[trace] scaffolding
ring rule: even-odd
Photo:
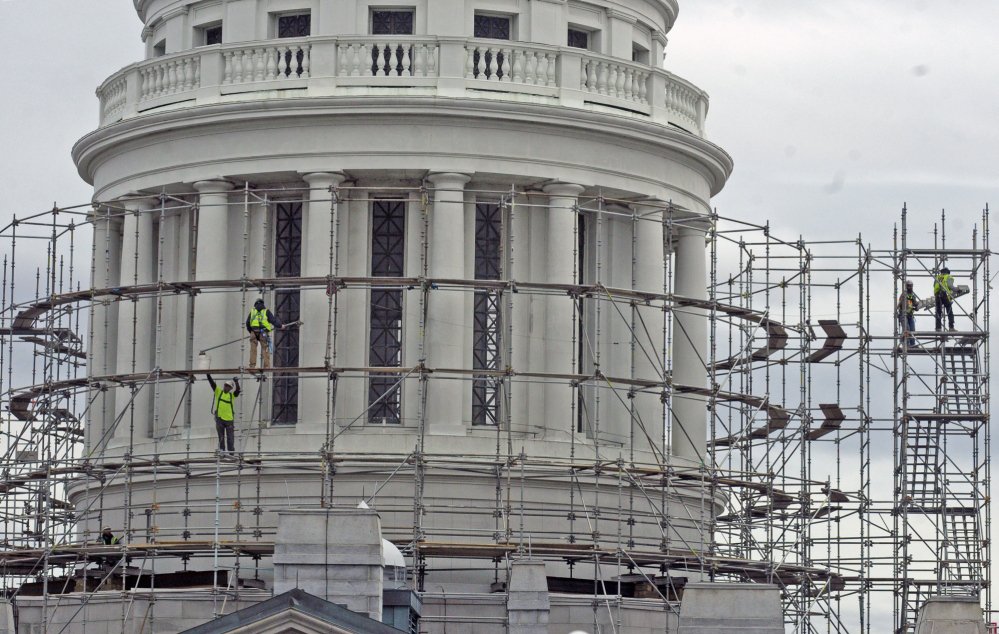
[[[204,588],[218,616],[241,599],[259,597],[276,537],[267,515],[289,505],[326,507],[365,500],[382,514],[383,533],[405,553],[415,588],[429,598],[436,592],[424,581],[444,561],[489,574],[500,589],[509,560],[529,554],[565,571],[554,591],[592,596],[593,627],[617,629],[627,602],[643,596],[675,616],[686,580],[752,581],[779,585],[788,632],[883,632],[887,611],[897,632],[912,631],[920,602],[934,593],[978,596],[990,612],[988,556],[989,512],[988,210],[967,244],[956,248],[941,223],[932,247],[911,247],[906,212],[891,248],[873,248],[860,236],[840,241],[783,240],[768,225],[691,212],[670,203],[587,194],[568,210],[522,185],[475,191],[476,240],[483,250],[472,279],[429,277],[429,216],[436,197],[449,193],[425,183],[377,190],[339,184],[325,190],[244,186],[229,196],[226,212],[242,221],[240,278],[204,281],[185,270],[170,280],[167,236],[158,230],[154,278],[114,279],[110,226],[125,222],[139,245],[139,217],[163,227],[180,211],[198,218],[198,194],[166,191],[141,211],[119,200],[51,210],[15,220],[0,232],[4,242],[0,362],[4,410],[1,567],[8,597],[41,597],[42,632],[60,631],[46,615],[76,605],[86,631],[86,603],[104,591],[122,592],[121,631],[136,618],[131,605],[162,587]],[[242,366],[210,370],[219,376],[244,376],[245,394],[236,456],[218,456],[194,432],[198,381],[210,371],[199,369],[191,324],[197,302],[220,296],[246,313],[257,295],[268,295],[293,320],[326,322],[322,364],[302,365],[296,336],[277,342],[278,367],[249,373]],[[404,213],[418,245],[405,261],[351,276],[340,229],[345,208],[403,201],[382,209],[385,223]],[[570,303],[572,372],[541,372],[518,367],[514,332],[531,298],[563,298]],[[301,266],[277,266],[278,254],[254,255],[253,212],[265,208],[263,232],[296,232],[293,201],[327,204],[331,229],[325,275],[303,276]],[[905,278],[927,285],[943,262],[969,290],[956,304],[960,326],[955,333],[916,328],[914,346],[891,314]],[[573,214],[573,280],[557,283],[525,277],[523,232],[537,212]],[[428,306],[439,296],[458,293],[474,308],[472,365],[439,368],[426,363]],[[428,443],[428,389],[436,381],[459,382],[471,391],[478,450],[454,455]],[[523,448],[527,430],[516,401],[553,384],[571,392],[565,456],[532,455]],[[675,236],[689,226],[705,228],[709,290],[706,299],[677,295],[673,285]],[[700,399],[708,415],[707,452],[697,464],[672,458],[673,397]],[[676,314],[704,315],[709,326],[704,386],[674,382],[672,344],[687,335]],[[378,362],[346,365],[341,332],[357,305],[390,321]],[[276,439],[296,422],[298,394],[324,397],[321,448],[283,450]],[[406,451],[359,450],[348,441],[353,430],[398,422],[414,440]],[[663,236],[659,289],[637,291],[639,239],[652,228]],[[458,476],[490,492],[458,504],[441,493],[440,482]],[[131,367],[118,367],[108,346],[112,326],[133,348]],[[611,248],[631,252],[630,278],[607,274],[605,259]],[[151,323],[153,364],[136,366],[134,348]],[[112,520],[125,538],[121,545],[97,544],[97,529]],[[566,490],[564,503],[551,505],[532,493],[543,486]],[[275,478],[290,478],[296,485],[277,500],[269,488]],[[473,616],[430,614],[425,623],[463,622]],[[190,363],[170,368],[170,346],[181,347]],[[648,420],[637,403],[652,398],[659,420]],[[142,615],[143,628],[156,624],[154,599]],[[301,292],[323,293],[322,303],[301,304]],[[247,339],[226,342],[247,359]],[[113,559],[119,566],[89,568]]]

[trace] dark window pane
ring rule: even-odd
[[[284,38],[305,37],[311,34],[311,14],[298,14],[296,15],[287,15],[278,17],[278,38]]]
[[[499,370],[501,366],[501,341],[500,296],[497,291],[477,290],[474,297],[473,360],[473,369]],[[502,221],[501,208],[498,204],[477,203],[475,223],[475,279],[498,280],[501,276],[501,249]],[[498,377],[487,375],[473,375],[472,416],[474,425],[497,425],[499,421],[500,390]]]
[[[222,26],[216,26],[214,27],[206,28],[204,32],[205,38],[205,45],[222,44]]]
[[[506,40],[510,40],[511,26],[511,18],[507,16],[499,16],[476,14],[474,20],[474,36],[478,38],[485,38]]]
[[[302,207],[300,201],[277,203],[275,210],[275,276],[280,277],[299,277],[301,273]],[[272,423],[277,424],[296,424],[298,416],[298,377],[275,373],[272,397]],[[274,353],[272,361],[274,367],[297,367],[299,363],[299,328],[289,328],[274,331]],[[277,289],[275,296],[275,303],[271,309],[283,323],[288,324],[300,320],[300,291],[296,289]]]
[[[374,277],[399,277],[403,275],[404,265],[405,214],[406,206],[405,200],[378,200],[372,204],[371,270]],[[371,292],[370,315],[369,365],[373,367],[401,367],[402,303],[402,289],[373,288]],[[374,375],[369,378],[368,421],[377,424],[401,424],[401,399],[398,374],[382,376]]]
[[[589,49],[589,32],[569,28],[567,42],[569,47],[574,47],[584,49]]]
[[[372,12],[372,34],[377,35],[413,35],[414,12],[410,10],[376,10]]]

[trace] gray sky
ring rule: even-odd
[[[773,222],[780,237],[825,239],[863,235],[886,248],[903,202],[909,204],[913,231],[927,238],[942,208],[948,211],[949,230],[967,235],[985,203],[999,204],[999,56],[995,52],[995,29],[999,23],[999,3],[994,0],[844,0],[835,3],[810,0],[681,0],[680,18],[670,38],[666,67],[710,93],[709,138],[734,156],[736,171],[715,204],[722,215]],[[87,202],[91,190],[78,177],[69,155],[73,142],[97,125],[96,87],[117,69],[141,58],[140,25],[129,0],[0,0],[0,46],[8,71],[0,104],[0,168],[5,186],[0,205],[0,224],[6,224],[13,214],[23,215],[59,205]]]

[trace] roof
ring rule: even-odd
[[[247,634],[259,632],[286,631],[285,627],[273,628],[278,623],[295,623],[295,631],[323,633],[374,634],[399,634],[399,630],[296,588],[257,604],[187,630],[181,634]]]

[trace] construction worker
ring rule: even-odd
[[[271,333],[276,328],[283,328],[283,323],[266,307],[263,298],[256,300],[246,320],[246,328],[250,335],[250,358],[249,369],[255,369],[257,362],[257,348],[260,343],[263,348],[263,368],[269,368],[271,364],[271,356],[273,343]]]
[[[234,401],[241,393],[241,388],[237,377],[233,377],[232,382],[225,382],[220,389],[209,373],[207,379],[214,393],[212,410],[215,420],[219,443],[219,454],[235,453],[234,432],[234,410],[233,405]]]
[[[954,297],[954,279],[948,267],[945,266],[940,269],[939,273],[935,276],[933,290],[935,298],[935,327],[936,331],[942,331],[942,317],[943,309],[946,308],[950,331],[955,331],[955,322],[953,308],[952,306]]]
[[[108,546],[119,545],[122,543],[121,537],[114,534],[110,526],[104,526],[98,540],[99,544]],[[118,561],[117,557],[100,556],[95,558],[96,563],[100,566],[113,566]]]
[[[913,290],[913,281],[907,280],[905,284],[905,289],[898,301],[897,312],[898,318],[903,335],[907,338],[907,345],[912,346],[916,345],[916,341],[911,333],[915,331],[915,322],[914,315],[920,300]]]

